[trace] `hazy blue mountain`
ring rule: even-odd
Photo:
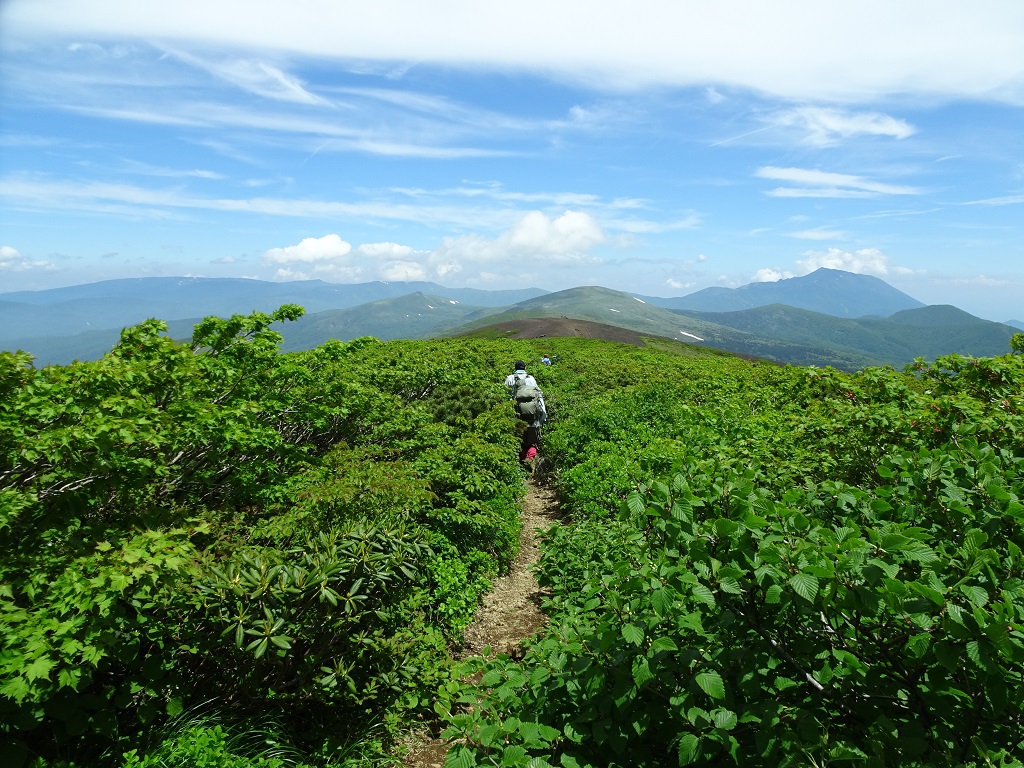
[[[382,340],[423,338],[440,329],[459,325],[471,317],[499,310],[463,304],[457,300],[415,292],[401,297],[385,299],[344,309],[328,310],[305,316],[297,321],[273,326],[285,337],[281,348],[286,351],[310,350],[330,339],[346,341],[363,336],[372,336]]]
[[[20,339],[13,343],[3,343],[1,348],[9,350],[19,349],[31,353],[35,359],[34,364],[38,368],[50,365],[66,365],[76,360],[86,361],[99,359],[113,348],[119,340],[121,329],[110,328],[65,336],[32,337]],[[167,321],[169,336],[176,339],[190,339],[194,325],[202,318]]]
[[[895,313],[891,317],[841,318],[782,305],[771,305],[748,310],[712,313],[676,310],[679,314],[788,342],[821,346],[834,350],[839,358],[854,353],[872,360],[875,365],[888,364],[900,369],[918,356],[931,360],[939,356],[955,353],[970,356],[995,356],[1009,353],[1009,339],[1016,333],[1010,326],[985,320],[948,305],[927,306]]]
[[[771,282],[752,283],[733,289],[716,287],[704,289],[683,297],[667,298],[643,297],[645,301],[670,309],[682,309],[706,312],[724,312],[737,311],[775,304],[781,304],[839,317],[888,316],[898,311],[923,307],[923,303],[896,289],[877,277],[852,273],[840,270],[821,268],[808,275]]]
[[[800,343],[770,338],[765,334],[734,328],[699,317],[683,315],[654,305],[641,298],[602,287],[582,287],[552,293],[523,302],[437,335],[456,335],[495,324],[540,317],[566,317],[617,326],[642,333],[798,365],[830,365],[848,370],[853,370],[878,363],[875,359],[856,350],[836,350],[814,342]]]
[[[92,330],[117,329],[136,324],[150,317],[172,320],[218,315],[247,314],[256,310],[269,312],[286,303],[299,304],[309,313],[354,306],[386,298],[394,298],[418,291],[430,295],[443,295],[456,301],[481,307],[503,306],[545,293],[539,289],[492,291],[473,289],[448,289],[430,282],[375,282],[356,284],[334,284],[317,280],[307,281],[275,282],[229,278],[138,278],[106,281],[41,291],[23,291],[0,294],[0,344],[38,337],[75,335]]]
[[[1012,320],[1008,320],[1003,324],[1005,324],[1018,329],[1024,330],[1024,321],[1010,319]]]
[[[301,304],[308,312],[299,322],[281,324],[285,351],[309,349],[333,338],[343,340],[368,335],[383,339],[452,335],[502,322],[546,317],[579,319],[616,326],[641,333],[799,365],[829,365],[848,370],[887,363],[899,368],[919,356],[928,359],[953,352],[977,356],[1005,354],[1016,327],[984,320],[951,306],[925,306],[874,278],[833,270],[821,270],[805,277],[736,289],[711,289],[677,299],[653,299],[594,286],[549,293],[534,289],[515,291],[452,290],[429,283],[373,283],[338,285],[316,281],[281,283],[236,279],[163,278],[110,281],[47,291],[0,294],[0,349],[21,348],[33,354],[41,365],[99,358],[117,342],[121,328],[155,316],[167,321],[173,338],[189,338],[192,326],[204,316],[269,311],[285,303]],[[832,311],[826,312],[780,303],[716,312],[660,307],[658,303],[677,302],[699,295],[717,297],[730,306],[779,287],[790,295],[828,302]],[[858,317],[836,316],[839,307]]]
[[[497,309],[464,304],[454,299],[426,295],[417,292],[400,297],[384,299],[342,309],[332,309],[305,315],[297,321],[274,324],[273,328],[284,336],[282,350],[289,351],[311,349],[333,339],[345,341],[362,336],[372,336],[384,340],[400,338],[424,338],[439,329],[461,324],[468,319],[482,316]],[[37,367],[54,364],[67,364],[75,360],[99,359],[116,344],[120,336],[120,329],[105,329],[62,337],[39,337],[22,339],[16,347],[32,353]],[[190,339],[194,327],[202,318],[168,321],[168,335],[177,339]]]

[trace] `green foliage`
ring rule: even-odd
[[[522,479],[516,459],[515,420],[500,384],[513,352],[508,344],[380,342],[366,338],[285,356],[271,323],[299,318],[302,309],[287,305],[273,313],[205,319],[187,344],[174,342],[155,319],[124,331],[119,345],[101,361],[35,370],[25,354],[0,354],[0,621],[0,740],[23,757],[54,760],[113,754],[185,707],[213,697],[244,719],[273,707],[309,754],[333,755],[371,722],[392,721],[407,701],[420,701],[447,671],[445,638],[458,639],[490,578],[514,557]],[[208,730],[209,747],[195,753],[217,753],[216,734]],[[165,747],[177,756],[186,746],[179,740]]]
[[[396,693],[415,686],[418,670],[410,663],[409,651],[415,626],[409,627],[409,601],[416,599],[417,569],[428,552],[418,532],[404,527],[379,527],[363,522],[318,533],[286,551],[264,548],[239,554],[226,568],[213,566],[201,586],[205,608],[240,653],[220,658],[222,673],[228,671],[232,688],[245,678],[247,695],[280,696],[298,690],[304,698],[340,699],[359,705],[378,699],[384,692]]]
[[[300,316],[287,305],[274,313],[204,320],[188,345],[168,339],[157,320],[124,331],[120,345],[101,361],[35,370],[24,354],[0,353],[0,694],[0,753],[24,764],[201,765],[381,764],[389,729],[423,716],[429,703],[458,740],[447,766],[779,765],[1019,766],[1024,728],[1024,356],[942,359],[901,372],[785,368],[579,339],[543,340],[559,362],[538,371],[551,417],[542,447],[572,522],[548,533],[539,570],[549,621],[520,663],[503,656],[451,666],[447,644],[458,642],[491,578],[514,561],[520,530],[517,422],[501,383],[512,360],[539,357],[526,341],[332,342],[310,352],[281,355],[272,323]],[[210,698],[245,728],[272,711],[300,752],[261,751],[220,723],[188,721],[181,713]]]
[[[277,756],[279,751],[266,743],[253,745],[233,734],[220,725],[206,726],[196,725],[161,743],[154,750],[140,756],[134,748],[125,754],[121,768],[163,768],[167,766],[194,766],[198,768],[308,768],[308,766],[290,759],[291,755]]]
[[[548,431],[558,480],[576,518],[573,525],[550,531],[538,577],[549,592],[549,625],[521,662],[475,659],[464,672],[480,679],[449,702],[449,735],[465,740],[449,757],[449,765],[707,765],[1021,765],[1024,700],[1024,443],[1020,435],[1024,364],[1018,356],[979,360],[952,357],[916,367],[913,377],[880,368],[854,377],[828,370],[740,368],[727,362],[669,360],[622,348],[604,356],[592,349],[586,364],[596,375],[630,378],[630,386],[610,394],[583,380],[575,409]]]

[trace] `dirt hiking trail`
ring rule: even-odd
[[[559,520],[561,516],[554,491],[529,478],[527,492],[522,505],[522,527],[519,552],[506,575],[496,579],[475,615],[473,623],[466,630],[460,657],[480,655],[489,647],[492,655],[507,654],[517,659],[522,656],[521,643],[545,625],[546,618],[539,608],[542,595],[531,568],[539,560],[539,542],[536,529],[546,529]],[[402,760],[404,768],[442,768],[449,744],[426,734],[412,737],[409,751]]]

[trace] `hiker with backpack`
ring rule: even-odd
[[[515,369],[504,382],[513,400],[517,416],[528,425],[523,433],[520,457],[523,461],[529,460],[531,447],[535,458],[539,443],[541,426],[547,418],[547,414],[542,393],[535,378],[526,372],[525,361],[515,361]]]

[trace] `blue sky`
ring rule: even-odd
[[[797,275],[825,266],[875,275],[928,304],[952,304],[991,320],[1024,319],[1024,4],[1016,0],[862,2],[693,0],[486,3],[307,0],[280,1],[0,0],[0,291],[45,288],[118,277],[185,275],[334,281],[429,280],[453,287],[560,289],[587,284],[664,297]]]

